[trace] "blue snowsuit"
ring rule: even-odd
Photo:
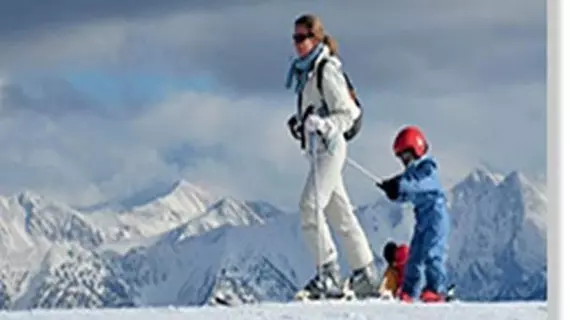
[[[427,155],[411,163],[402,174],[398,184],[398,193],[397,202],[411,202],[414,207],[414,212],[416,221],[410,246],[409,258],[405,268],[405,273],[402,291],[416,299],[423,289],[442,294],[447,290],[447,275],[445,265],[448,235],[450,230],[450,221],[446,206],[446,198],[440,182],[435,160]],[[425,266],[425,288],[420,288],[421,266]]]

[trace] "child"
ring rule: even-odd
[[[418,298],[425,302],[441,302],[446,300],[447,285],[446,287],[447,275],[445,265],[448,235],[450,226],[449,217],[446,208],[446,199],[439,180],[438,167],[434,159],[427,155],[428,144],[423,134],[419,128],[410,125],[401,130],[395,139],[393,146],[394,153],[402,162],[405,168],[403,173],[376,185],[383,190],[390,200],[400,202],[409,202],[413,203],[416,223],[410,246],[409,259],[406,265],[400,300],[410,302]],[[421,276],[425,276],[425,288],[419,288]],[[420,267],[425,266],[423,274]]]
[[[384,273],[381,285],[379,292],[382,299],[391,299],[396,297],[399,295],[403,281],[405,265],[408,259],[408,246],[404,244],[398,245],[391,241],[384,246],[383,255],[388,265]]]

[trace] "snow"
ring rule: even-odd
[[[132,319],[141,320],[216,319],[249,320],[284,319],[290,320],[301,319],[321,320],[348,319],[352,320],[377,319],[402,320],[415,319],[430,320],[451,319],[474,320],[488,319],[499,320],[540,320],[548,318],[547,305],[542,302],[514,303],[492,303],[488,304],[474,303],[439,305],[408,305],[377,302],[317,302],[315,303],[295,303],[283,304],[271,303],[228,308],[203,307],[199,308],[155,308],[90,310],[86,309],[74,310],[39,310],[16,312],[0,312],[0,318],[8,320],[64,320],[68,319],[111,320],[123,320]]]

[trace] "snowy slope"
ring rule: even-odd
[[[156,308],[101,310],[74,310],[64,311],[46,310],[0,313],[0,318],[8,320],[81,320],[85,319],[96,320],[125,320],[129,319],[144,320],[182,320],[191,319],[195,320],[218,319],[241,320],[290,319],[330,320],[380,319],[400,320],[417,319],[428,320],[451,319],[474,320],[544,320],[548,318],[548,312],[546,303],[512,303],[490,304],[458,304],[442,306],[409,305],[391,304],[372,302],[353,302],[349,303],[323,303],[301,304],[272,304],[254,305],[235,308]]]

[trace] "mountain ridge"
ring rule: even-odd
[[[176,182],[170,192],[148,197],[131,211],[111,212],[104,210],[83,212],[32,193],[18,193],[9,198],[0,197],[0,216],[10,217],[17,222],[14,226],[0,223],[0,243],[12,243],[18,234],[28,234],[21,230],[26,212],[24,204],[32,204],[33,216],[44,213],[43,219],[59,214],[63,217],[78,217],[87,227],[80,223],[67,223],[65,219],[51,219],[49,226],[57,241],[45,241],[45,249],[37,249],[38,262],[28,253],[30,262],[22,263],[23,269],[7,269],[6,263],[0,265],[0,281],[7,289],[12,307],[43,306],[53,308],[76,306],[142,306],[207,304],[215,294],[230,295],[240,303],[260,301],[285,301],[315,272],[300,231],[299,214],[282,212],[269,203],[214,196],[188,182]],[[459,294],[468,300],[543,299],[546,295],[546,196],[518,170],[505,175],[498,175],[485,169],[476,168],[448,191],[450,212],[453,226],[450,241],[449,265],[451,278],[457,283]],[[414,225],[413,217],[405,208],[380,197],[376,201],[358,206],[355,211],[370,241],[379,268],[383,269],[382,247],[389,240],[408,242]],[[343,273],[348,272],[341,240],[336,236]],[[176,206],[182,209],[178,219],[164,221]],[[98,232],[102,240],[98,243],[83,242]],[[36,292],[40,287],[50,295],[39,297]],[[525,288],[523,284],[527,279],[532,285]],[[10,274],[20,274],[13,281]],[[117,236],[120,230],[125,232],[123,237]],[[48,254],[56,260],[45,260]],[[73,226],[70,233],[64,226]],[[504,276],[513,273],[518,276]]]

